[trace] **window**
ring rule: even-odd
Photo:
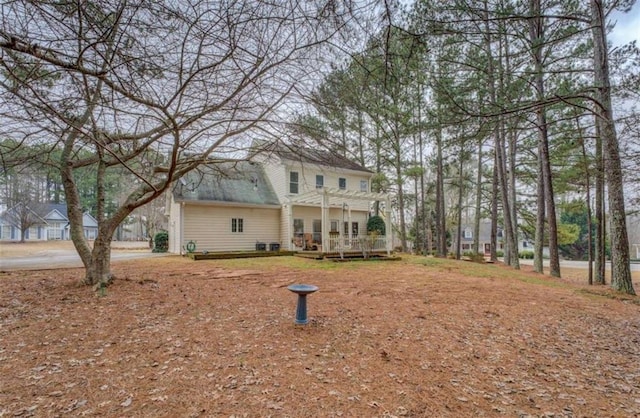
[[[525,239],[522,243],[523,248],[527,248],[528,247],[528,243]]]
[[[324,179],[323,175],[316,175],[316,188],[322,188],[324,185]]]
[[[368,190],[368,181],[366,180],[361,180],[360,183],[360,191],[365,192],[369,191]]]
[[[338,220],[331,220],[330,223],[330,232],[338,233],[338,228],[339,222]]]
[[[473,238],[473,233],[471,229],[467,228],[465,228],[463,236],[465,239],[469,239]]]
[[[339,189],[342,190],[346,190],[346,178],[339,178]]]
[[[231,227],[231,231],[234,233],[242,233],[243,231],[243,218],[232,218]]]
[[[299,179],[298,172],[296,172],[292,171],[291,173],[290,171],[290,188],[289,192],[292,194],[298,194],[299,192]]]
[[[359,230],[359,226],[358,222],[352,222],[351,227],[351,233],[352,237],[357,237],[358,235]],[[344,224],[344,234],[347,235],[349,234],[349,223],[345,221]]]
[[[316,243],[321,244],[322,242],[322,224],[321,220],[313,220],[312,226],[313,232],[313,242]]]

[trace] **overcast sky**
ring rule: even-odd
[[[610,40],[613,45],[621,45],[635,40],[640,44],[640,2],[636,2],[631,11],[625,14],[617,12],[611,16],[612,21],[618,21],[613,31],[610,35]]]

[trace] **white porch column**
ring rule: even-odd
[[[286,237],[282,237],[287,239],[288,243],[287,247],[289,251],[295,251],[293,240],[294,236],[293,213],[293,205],[290,200],[286,205],[287,217],[287,224],[286,233],[289,235]]]
[[[349,204],[348,209],[347,215],[348,223],[348,237],[349,247],[353,247],[353,238],[352,219],[351,207]]]
[[[388,196],[385,202],[385,235],[387,255],[390,255],[392,249],[393,237],[393,231],[391,225],[391,206],[390,199]]]
[[[325,187],[322,194],[321,209],[321,230],[322,238],[321,236],[322,244],[322,253],[328,252],[329,247],[328,226],[329,200],[329,196]]]

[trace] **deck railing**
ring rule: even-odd
[[[329,244],[328,248],[324,249],[324,252],[329,253],[341,253],[347,251],[361,251],[366,254],[372,251],[382,251],[386,250],[386,236],[376,235],[366,235],[362,236],[352,236],[350,239],[348,236],[338,237],[329,237]]]

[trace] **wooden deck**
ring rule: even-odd
[[[264,257],[289,256],[294,256],[317,260],[326,260],[339,262],[342,261],[371,260],[398,260],[401,258],[396,255],[387,255],[386,251],[372,251],[366,260],[361,251],[355,251],[343,252],[343,257],[338,253],[323,253],[319,251],[282,251],[245,251],[223,252],[196,252],[185,254],[194,261],[203,260],[230,259],[241,258]]]
[[[234,252],[209,252],[205,253],[201,252],[196,252],[185,254],[195,261],[200,260],[230,259],[239,258],[265,257],[288,256],[295,255],[295,252],[289,251],[236,251]]]
[[[369,260],[400,260],[400,257],[396,255],[387,255],[387,251],[373,251],[368,254],[368,258],[365,258],[362,251],[344,251],[342,256],[338,253],[324,253],[317,251],[303,251],[295,253],[295,256],[300,257],[318,260],[327,260],[339,262],[342,261]]]

